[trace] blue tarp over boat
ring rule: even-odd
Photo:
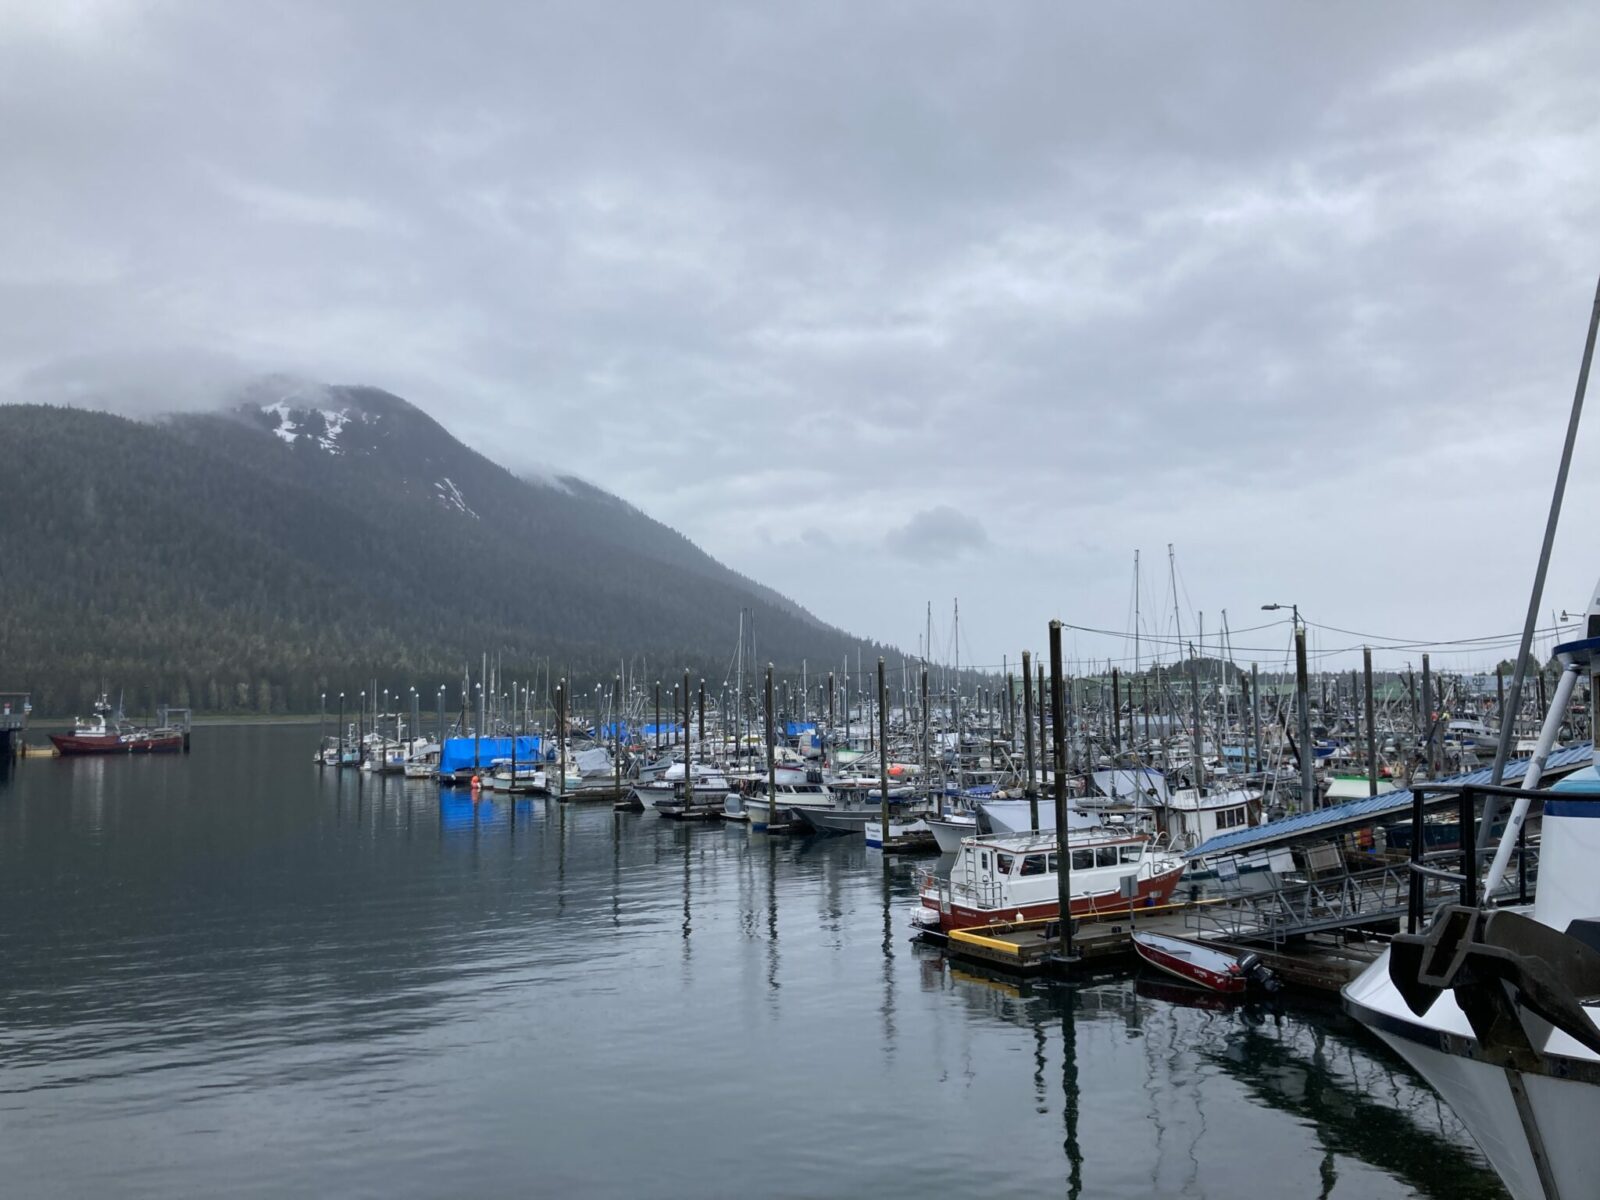
[[[457,737],[446,739],[440,761],[440,772],[446,773],[473,766],[486,766],[495,760],[512,758],[512,739],[508,737]],[[523,734],[516,738],[516,759],[520,762],[533,762],[541,757],[541,737]]]

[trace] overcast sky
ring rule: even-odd
[[[1142,550],[1145,638],[1173,632],[1166,545],[1175,544],[1185,635],[1276,620],[1261,604],[1293,601],[1316,624],[1403,639],[1457,639],[1519,630],[1600,265],[1600,12],[1591,5],[626,4],[290,3],[259,5],[0,0],[0,396],[94,399],[136,412],[208,404],[234,380],[269,370],[392,389],[513,470],[555,465],[606,486],[829,621],[916,650],[932,600],[936,656],[948,655],[951,599],[961,599],[963,660],[1044,648],[1047,619],[1131,632],[1134,550]],[[1600,412],[1581,435],[1544,610],[1581,607],[1600,568]],[[1289,643],[1284,624],[1235,637],[1243,658],[1278,666]],[[1068,654],[1129,657],[1125,641],[1072,633]],[[1318,629],[1312,644],[1325,655],[1363,639]],[[1493,665],[1497,647],[1440,662]]]

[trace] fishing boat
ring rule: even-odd
[[[784,783],[780,780],[776,785],[776,803],[774,804],[763,781],[747,793],[739,795],[738,802],[746,820],[752,830],[759,832],[771,826],[785,827],[792,819],[791,812],[795,806],[809,804],[819,807],[832,807],[834,800],[827,785],[821,783],[793,782]]]
[[[513,762],[509,759],[497,758],[491,761],[491,770],[484,783],[490,790],[518,794],[546,794],[550,791],[548,772],[540,762]]]
[[[917,923],[942,932],[1000,922],[1056,918],[1059,914],[1058,847],[1056,834],[1043,835],[981,835],[964,840],[947,877],[926,870],[919,882],[920,909],[916,915]],[[1122,827],[1108,826],[1069,831],[1068,889],[1072,916],[1162,904],[1169,898],[1185,868],[1184,860],[1163,843]]]
[[[653,807],[658,813],[670,816],[682,816],[701,809],[720,811],[731,788],[730,782],[722,769],[714,764],[698,762],[686,767],[684,763],[677,762],[653,779],[635,786],[629,795],[637,801],[637,808]],[[691,782],[686,785],[686,775]]]
[[[92,716],[87,719],[76,719],[73,732],[69,734],[50,734],[50,739],[61,756],[156,753],[176,753],[184,750],[184,732],[179,729],[149,729],[130,724],[119,710],[113,710],[103,693],[95,703]]]
[[[1241,994],[1246,990],[1248,982],[1239,957],[1194,941],[1136,930],[1132,936],[1133,949],[1141,959],[1160,970],[1195,985],[1220,993]]]
[[[1023,834],[1032,832],[1032,803],[1027,800],[1000,799],[980,802],[977,806],[980,827],[994,834]],[[1069,830],[1098,828],[1102,823],[1098,814],[1082,811],[1073,800],[1067,808]],[[1049,832],[1056,828],[1054,798],[1045,795],[1037,801],[1039,832]]]
[[[1383,955],[1343,991],[1345,1008],[1417,1070],[1454,1109],[1515,1200],[1542,1200],[1593,1195],[1600,1163],[1600,1010],[1600,807],[1600,762],[1539,793],[1538,783],[1581,671],[1594,675],[1600,663],[1600,601],[1598,597],[1589,610],[1586,639],[1554,647],[1563,670],[1536,749],[1489,870],[1478,887],[1476,856],[1469,856],[1475,903],[1442,903],[1425,929],[1396,935]],[[1537,890],[1532,905],[1492,902],[1509,881],[1508,862],[1535,799],[1542,801]]]
[[[955,854],[959,852],[961,841],[978,833],[978,818],[975,814],[948,813],[943,817],[928,816],[923,819],[934,836],[941,854]]]
[[[876,817],[866,823],[863,830],[865,843],[869,848],[884,849],[887,842],[890,849],[905,850],[934,850],[937,843],[925,822],[920,819],[896,821],[891,818],[886,838],[881,818]]]

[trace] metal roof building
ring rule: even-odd
[[[1358,828],[1388,816],[1410,811],[1412,796],[1410,789],[1400,789],[1301,814],[1265,825],[1219,834],[1188,853],[1187,857],[1196,858],[1219,853],[1233,852],[1330,835],[1348,828]],[[1585,742],[1551,753],[1547,759],[1542,781],[1592,763],[1594,755],[1593,742]],[[1441,784],[1489,783],[1493,768],[1486,768],[1434,781]],[[1507,762],[1503,775],[1504,784],[1514,785],[1525,776],[1529,759]],[[1446,797],[1429,804],[1455,802]]]

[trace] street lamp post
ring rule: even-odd
[[[1296,664],[1296,690],[1299,719],[1299,756],[1303,802],[1308,808],[1313,805],[1315,796],[1314,757],[1310,741],[1306,631],[1295,604],[1290,604],[1294,629]],[[1277,611],[1286,606],[1275,603],[1262,606],[1263,611]]]

